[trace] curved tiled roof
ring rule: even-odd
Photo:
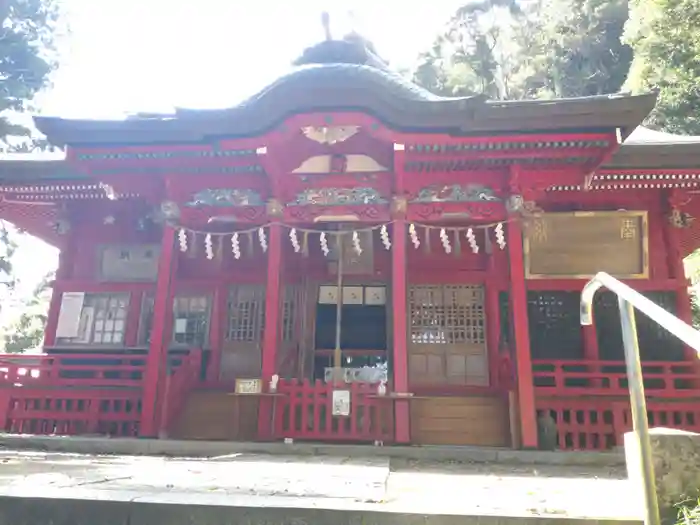
[[[660,169],[691,168],[700,169],[700,136],[693,136],[672,134],[653,130],[640,126],[634,130],[605,167],[609,169]]]
[[[329,40],[308,48],[296,62],[296,67],[251,97],[232,108],[212,110],[178,109],[174,114],[145,116],[116,121],[69,120],[43,117],[35,118],[37,127],[55,144],[132,144],[159,142],[204,142],[216,137],[244,137],[261,135],[278,125],[291,115],[308,112],[357,111],[375,116],[389,128],[414,132],[441,132],[455,135],[593,130],[600,132],[622,127],[624,137],[637,126],[654,106],[656,95],[627,96],[622,95],[543,101],[489,102],[482,96],[464,97],[444,97],[433,94],[388,68],[386,64],[368,49],[359,36],[355,35],[352,40]]]

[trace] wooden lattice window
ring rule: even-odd
[[[154,297],[150,294],[145,294],[142,301],[139,323],[138,340],[138,344],[143,346],[150,345],[152,334],[152,330],[154,310]]]
[[[226,339],[232,342],[261,342],[265,325],[266,285],[238,285],[231,289],[229,294],[228,311],[228,325]],[[284,289],[284,295],[282,303],[281,341],[292,342],[298,340],[299,326],[299,316],[302,312],[301,301],[302,287],[294,285],[286,285]]]
[[[528,316],[532,359],[582,359],[584,354],[579,304],[580,298],[580,292],[557,291],[530,291],[527,295]]]
[[[79,344],[124,346],[125,342],[126,323],[129,301],[129,294],[123,293],[113,294],[85,294],[80,309],[75,312],[77,316],[76,335],[72,337],[58,337],[58,344]]]
[[[173,311],[173,344],[180,346],[194,346],[203,347],[206,343],[208,339],[210,311],[210,298],[206,295],[179,295],[174,298]]]
[[[483,385],[488,385],[488,365],[486,353],[486,340],[484,294],[483,286],[477,285],[417,285],[411,287],[409,292],[410,310],[410,331],[409,368],[410,378],[413,383]]]
[[[462,285],[464,286],[449,285],[445,286],[413,286],[410,291],[411,313],[411,343],[416,344],[454,344],[467,343],[485,345],[484,300],[484,294],[482,286]]]
[[[226,339],[232,342],[247,342],[256,343],[262,341],[264,327],[265,305],[265,285],[236,285],[229,291],[228,312],[228,325]]]
[[[499,350],[508,349],[510,353],[514,354],[514,340],[512,330],[512,320],[510,304],[510,292],[502,291],[498,293],[499,309],[499,313],[500,329],[499,334],[500,338],[498,346]]]
[[[282,327],[281,340],[284,342],[295,342],[299,339],[300,325],[299,321],[302,314],[301,296],[303,290],[301,286],[293,285],[287,285],[284,289],[284,299],[282,307]]]
[[[616,296],[609,292],[602,292],[596,295],[593,311],[601,359],[620,361],[624,360],[624,350],[622,340],[618,301]],[[656,361],[682,361],[684,357],[684,348],[682,342],[673,336],[666,330],[643,314],[637,311],[635,316],[640,353],[643,360]],[[671,313],[676,315],[676,292],[658,291],[642,293],[648,298]]]

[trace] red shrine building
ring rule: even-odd
[[[579,295],[584,283],[598,271],[607,271],[690,323],[691,311],[682,259],[700,245],[694,216],[700,203],[700,140],[657,133],[638,127],[655,105],[655,95],[617,95],[563,100],[489,101],[482,97],[442,98],[408,82],[355,42],[329,40],[306,50],[296,68],[238,106],[219,110],[179,110],[167,115],[139,115],[116,121],[36,118],[36,124],[52,143],[66,149],[65,159],[41,160],[9,157],[0,162],[0,217],[61,249],[42,355],[0,355],[0,431],[19,433],[159,437],[186,439],[473,445],[517,448],[606,449],[618,446],[631,423],[618,312],[614,295],[597,295],[594,326],[579,326]],[[651,424],[700,431],[700,372],[695,354],[640,313],[637,318]]]

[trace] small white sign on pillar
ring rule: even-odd
[[[350,415],[351,405],[351,396],[349,390],[334,390],[332,396],[332,415],[337,416],[346,417]]]

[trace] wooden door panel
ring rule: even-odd
[[[413,285],[409,291],[409,379],[412,384],[432,384],[488,386],[489,378],[485,323],[484,290],[481,285]]]
[[[227,322],[223,324],[226,329],[221,357],[220,380],[228,382],[234,382],[236,378],[256,378],[261,376],[261,353],[264,324],[265,296],[265,285],[233,285],[229,291]]]

